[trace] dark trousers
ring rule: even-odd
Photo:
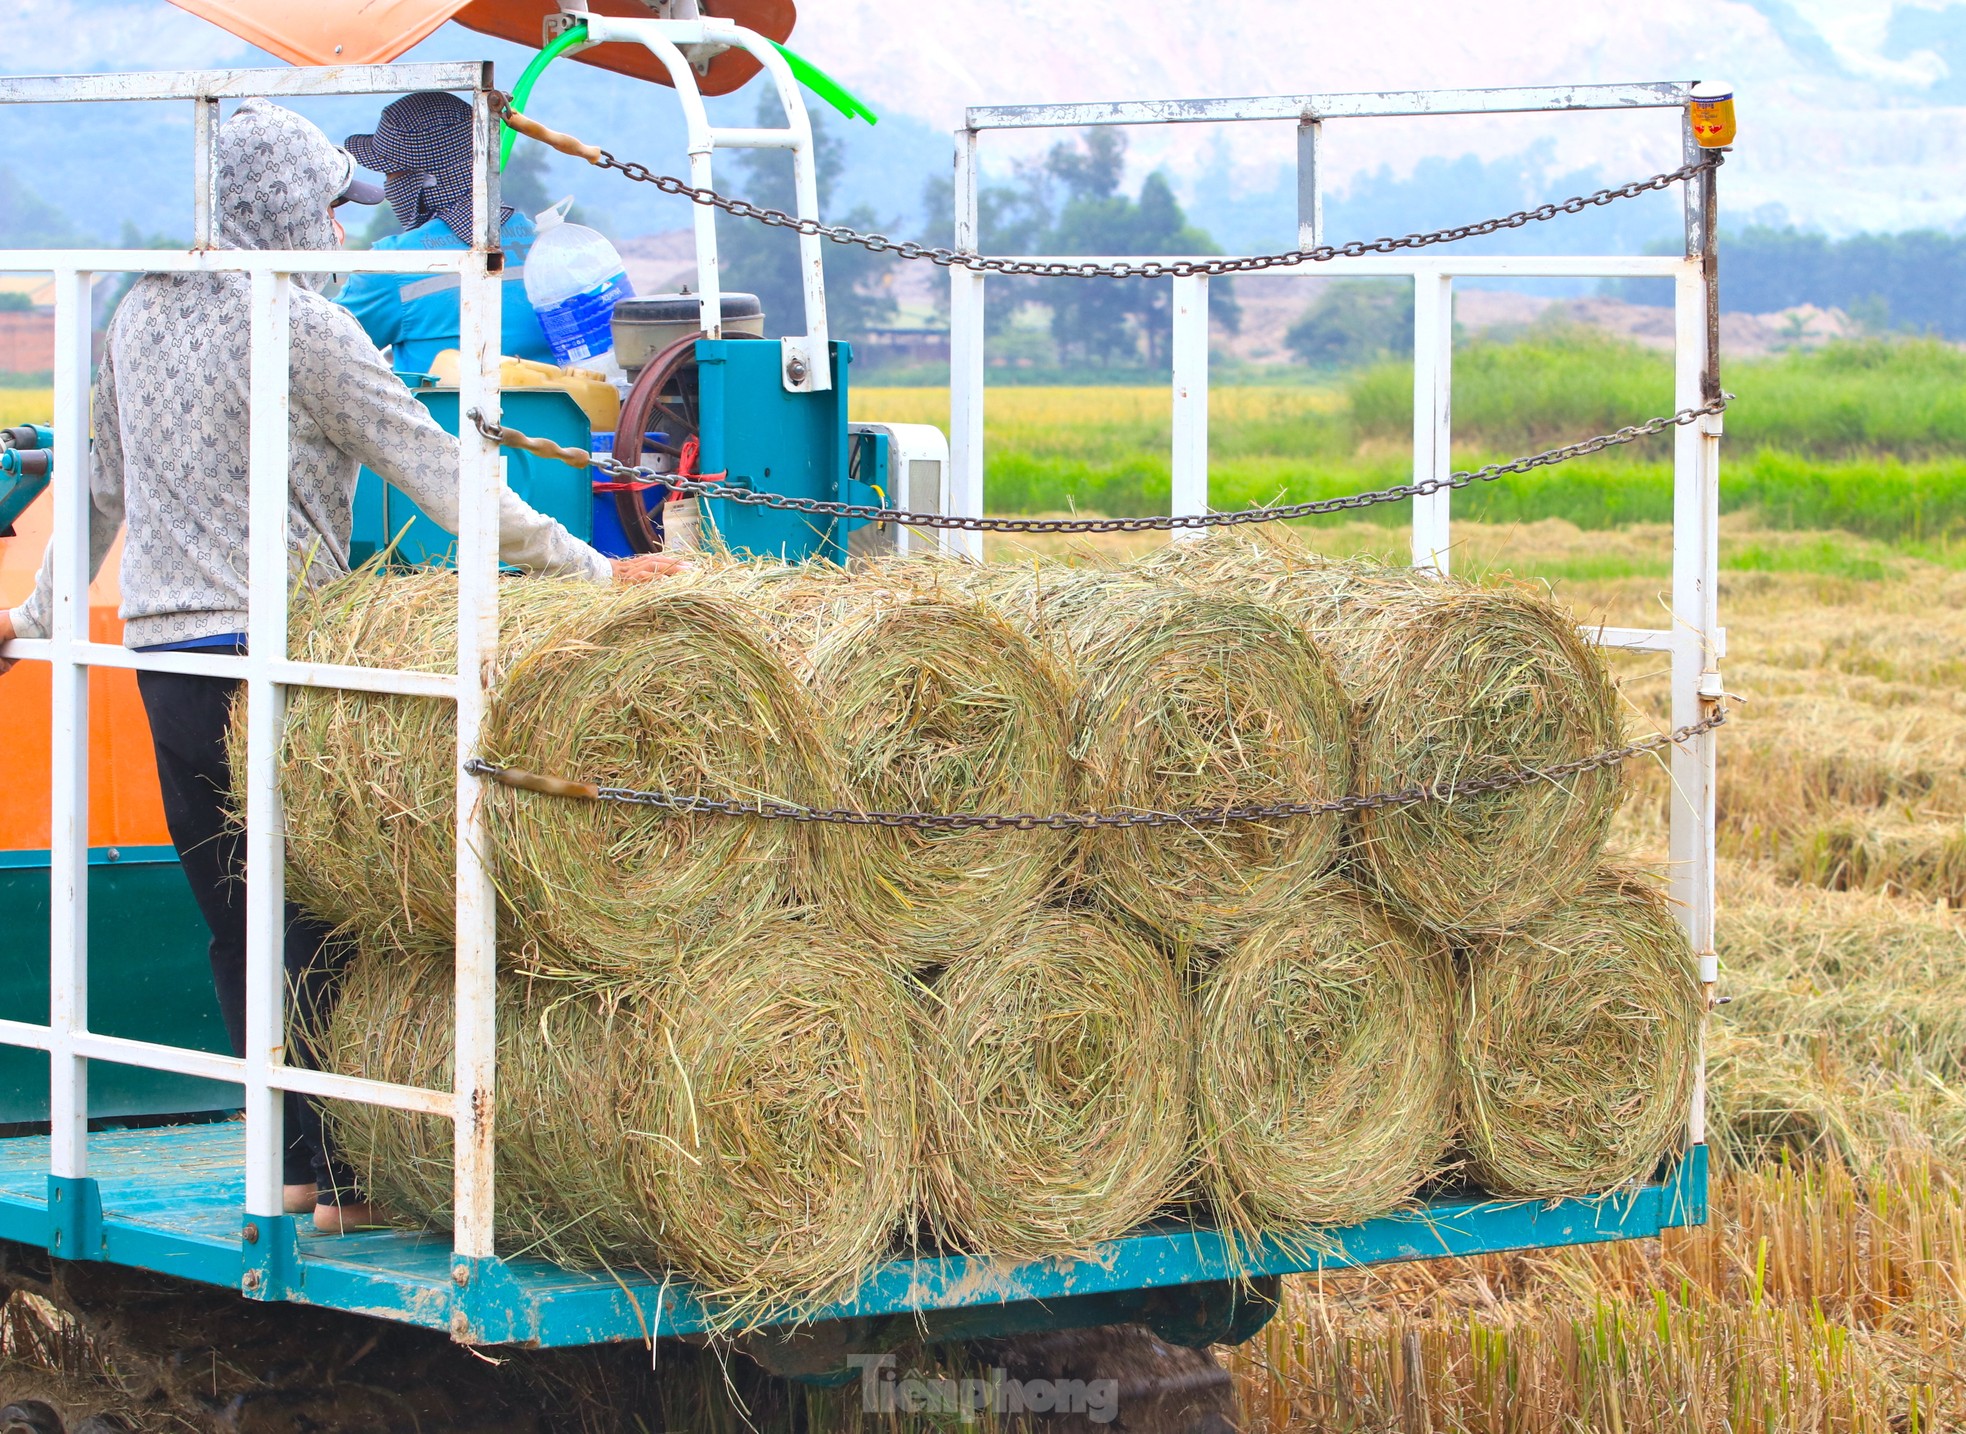
[[[232,700],[242,685],[233,680],[143,671],[137,677],[152,734],[167,825],[195,899],[211,933],[209,953],[214,986],[234,1055],[245,1054],[246,890],[243,832],[229,819],[227,803],[230,782],[225,740]],[[287,1037],[287,1063],[317,1069],[316,1035],[325,1028],[337,977],[352,951],[290,902],[286,910],[285,967],[290,1008]],[[318,1102],[290,1092],[285,1097],[285,1183],[316,1183],[325,1203],[358,1203],[353,1175],[327,1146]]]

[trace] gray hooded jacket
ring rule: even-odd
[[[120,570],[126,643],[136,648],[246,631],[247,622],[249,346],[249,277],[236,274],[147,274],[133,285],[114,316],[94,390],[89,468],[91,575],[99,568],[120,526],[129,528]],[[454,532],[458,523],[458,447],[404,387],[350,313],[314,291],[318,276],[296,276],[291,307],[289,538],[295,576],[313,585],[346,572],[357,466],[365,464],[401,488],[428,516]],[[220,138],[221,239],[227,248],[333,250],[330,204],[345,184],[350,160],[310,122],[265,100],[252,99],[225,122]],[[608,560],[507,490],[500,495],[500,552],[505,561],[534,572],[608,580]],[[51,569],[44,559],[34,593],[12,614],[20,637],[47,635]]]

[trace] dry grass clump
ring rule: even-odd
[[[1247,1428],[1261,1434],[1324,1428],[1545,1431],[1832,1430],[1857,1434],[1961,1428],[1966,1415],[1966,1192],[1956,1167],[1903,1153],[1862,1179],[1835,1162],[1793,1162],[1716,1179],[1708,1224],[1664,1231],[1664,1238],[1388,1266],[1285,1281],[1284,1311],[1256,1340],[1232,1354]]]
[[[727,577],[768,616],[812,689],[833,761],[850,801],[865,809],[929,812],[1052,812],[1071,809],[1077,797],[1068,675],[1060,663],[989,604],[936,581],[939,564],[889,562],[857,582],[830,568],[769,568]],[[842,918],[875,938],[895,941],[935,961],[950,951],[977,945],[1024,918],[1073,874],[1076,834],[1051,830],[990,832],[842,826],[821,831],[829,902]]]
[[[1352,1223],[1399,1205],[1440,1168],[1453,1126],[1455,997],[1447,951],[1439,941],[1333,883],[1252,933],[1209,975],[1202,989],[1197,1076],[1197,1107],[1207,1191],[1222,1222],[1248,1234]]]
[[[533,771],[701,797],[829,802],[832,795],[812,706],[793,675],[734,605],[688,585],[619,588],[531,579],[502,586],[499,668],[480,748],[486,760]],[[639,972],[689,936],[753,918],[812,888],[813,837],[793,824],[669,813],[491,788],[494,869],[507,959],[539,972]],[[376,943],[413,951],[447,951],[454,926],[454,708],[446,701],[305,689],[291,703],[282,760],[293,896],[312,911]],[[297,657],[445,671],[455,660],[455,585],[451,575],[383,576],[363,573],[296,598]]]
[[[632,1182],[625,1130],[646,1127],[654,1084],[662,1076],[659,1004],[641,990],[575,993],[563,985],[538,986],[512,977],[502,983],[496,1090],[495,1230],[500,1250],[510,1255],[533,1254],[574,1266],[661,1265],[664,1247],[658,1228]],[[437,963],[413,961],[381,949],[364,952],[346,972],[324,1044],[324,1066],[339,1073],[434,1089],[449,1088],[453,1078],[453,991],[450,973]],[[354,1103],[330,1102],[325,1109],[330,1132],[368,1191],[392,1217],[432,1229],[450,1229],[453,1216],[453,1126],[449,1120]]]
[[[1582,758],[1618,745],[1624,737],[1617,693],[1602,657],[1579,636],[1573,620],[1543,593],[1522,585],[1487,587],[1357,563],[1302,564],[1272,577],[1263,594],[1330,648],[1359,713],[1358,781],[1361,791],[1388,791],[1418,784],[1446,784]],[[1529,920],[1578,889],[1596,863],[1622,794],[1623,772],[1615,767],[1502,791],[1358,814],[1355,838],[1366,876],[1398,909],[1426,925],[1449,932],[1499,932]]]
[[[1611,1189],[1647,1177],[1684,1131],[1697,1065],[1703,998],[1688,943],[1662,896],[1633,873],[1607,867],[1578,894],[1522,930],[1476,945],[1469,953],[1458,1038],[1460,1133],[1474,1178],[1496,1195],[1553,1198]]]
[[[922,1061],[929,1123],[927,1197],[932,1226],[954,1246],[1014,1259],[1072,1254],[1121,1234],[1150,1216],[1173,1196],[1190,1149],[1193,1028],[1189,1003],[1168,960],[1117,925],[1077,914],[1051,910],[987,948],[961,955],[941,972],[929,996]]]
[[[579,1266],[630,1265],[685,1275],[736,1324],[771,1310],[801,1310],[844,1294],[887,1250],[916,1195],[917,1135],[912,996],[903,977],[815,921],[790,913],[726,932],[716,943],[694,947],[672,975],[597,991],[510,978],[502,989],[497,1095],[497,1228],[501,1248]],[[344,1073],[442,1088],[452,1077],[450,985],[440,968],[375,951],[351,968],[325,1042],[329,1067]],[[335,1104],[329,1112],[336,1140],[367,1186],[393,1215],[434,1228],[448,1228],[453,1203],[450,1123],[377,1108]]]
[[[1040,566],[992,570],[985,581],[1006,610],[1070,656],[1080,682],[1074,710],[1088,806],[1159,811],[1318,800],[1345,795],[1352,781],[1351,715],[1331,664],[1317,646],[1272,609],[1220,594],[1194,591],[1126,571],[1078,573]],[[1342,827],[1336,815],[1264,822],[1093,830],[1084,839],[1090,887],[1105,905],[1175,941],[1220,947],[1295,898],[1335,861]]]
[[[1170,548],[1148,558],[1148,570],[1197,588],[1251,596],[1285,613],[1331,653],[1358,717],[1358,791],[1373,792],[1466,781],[1526,767],[1545,767],[1592,755],[1624,740],[1619,698],[1604,658],[1579,635],[1574,620],[1540,588],[1518,583],[1481,585],[1366,559],[1331,560],[1288,538],[1220,538]],[[1361,876],[1404,914],[1435,929],[1458,934],[1497,932],[1522,924],[1578,888],[1595,865],[1623,793],[1624,772],[1616,767],[1499,792],[1360,813],[1353,828]]]
[[[661,1228],[669,1260],[738,1324],[770,1310],[802,1311],[843,1296],[885,1255],[916,1198],[919,1139],[914,1024],[918,1017],[910,984],[889,961],[868,958],[858,941],[834,934],[817,921],[790,914],[726,934],[717,947],[695,951],[661,997],[666,1019],[661,1044],[647,1064],[648,1122],[629,1129],[635,1186]]]

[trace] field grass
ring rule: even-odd
[[[1944,557],[1966,537],[1966,355],[1935,342],[1870,341],[1728,367],[1723,380],[1738,397],[1728,413],[1723,505],[1775,529],[1843,529]],[[1390,363],[1366,369],[1331,387],[1217,387],[1210,393],[1211,503],[1223,508],[1332,497],[1405,481],[1410,475],[1411,367]],[[986,401],[986,496],[992,512],[1083,511],[1128,515],[1165,511],[1169,496],[1170,404],[1164,388],[999,388]],[[1601,433],[1671,410],[1672,389],[1665,356],[1586,332],[1556,331],[1509,343],[1472,343],[1457,350],[1454,396],[1457,467],[1470,467]],[[1671,435],[1661,435],[1585,460],[1465,490],[1454,499],[1459,515],[1495,523],[1560,518],[1591,529],[1671,519]],[[869,388],[852,395],[855,416],[947,425],[946,390]],[[1404,514],[1389,506],[1379,520],[1397,524]]]
[[[1949,356],[1907,346],[1738,366],[1727,381],[1744,395],[1729,419],[1720,593],[1736,719],[1722,732],[1719,796],[1721,1006],[1710,1031],[1710,1143],[1716,1174],[1710,1223],[1652,1241],[1406,1266],[1287,1283],[1283,1311],[1255,1342],[1220,1355],[1235,1377],[1251,1434],[1387,1431],[1486,1434],[1687,1431],[1915,1434],[1966,1427],[1966,735],[1966,578],[1954,545],[1966,532],[1966,433],[1954,433],[1960,378]],[[1660,453],[1579,463],[1458,498],[1456,531],[1455,568],[1547,582],[1584,623],[1668,625],[1669,472]],[[1003,389],[989,398],[992,509],[1144,511],[1165,500],[1166,396],[1159,389]],[[1212,401],[1217,504],[1378,485],[1405,476],[1395,369],[1337,389],[1217,389]],[[1457,400],[1473,441],[1497,454],[1659,411],[1644,372],[1623,376],[1579,358],[1573,379],[1513,408],[1470,369]],[[1667,777],[1641,766],[1614,835],[1623,855],[1664,862]],[[1403,508],[1389,505],[1373,520],[1302,527],[1297,537],[1331,553],[1404,554]],[[798,1428],[943,1429],[949,1419],[863,1418],[853,1389],[800,1395]],[[1625,653],[1616,661],[1637,729],[1664,721],[1667,677],[1660,657]],[[1151,536],[989,540],[992,558],[1070,551],[1105,558],[1145,551]],[[855,415],[946,423],[944,394],[918,389],[856,392]],[[713,1374],[698,1393],[719,1411],[686,1428],[746,1428]],[[962,1356],[903,1352],[927,1367]],[[0,419],[38,416],[16,403]]]

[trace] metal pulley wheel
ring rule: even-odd
[[[631,466],[646,464],[659,470],[677,471],[685,449],[701,440],[696,344],[701,334],[689,334],[658,351],[638,373],[623,401],[612,454],[617,462]],[[618,521],[633,552],[642,553],[658,551],[662,542],[644,502],[644,489],[623,489],[614,493]],[[728,332],[725,338],[750,339],[755,335]],[[647,435],[659,431],[662,440],[651,445]]]

